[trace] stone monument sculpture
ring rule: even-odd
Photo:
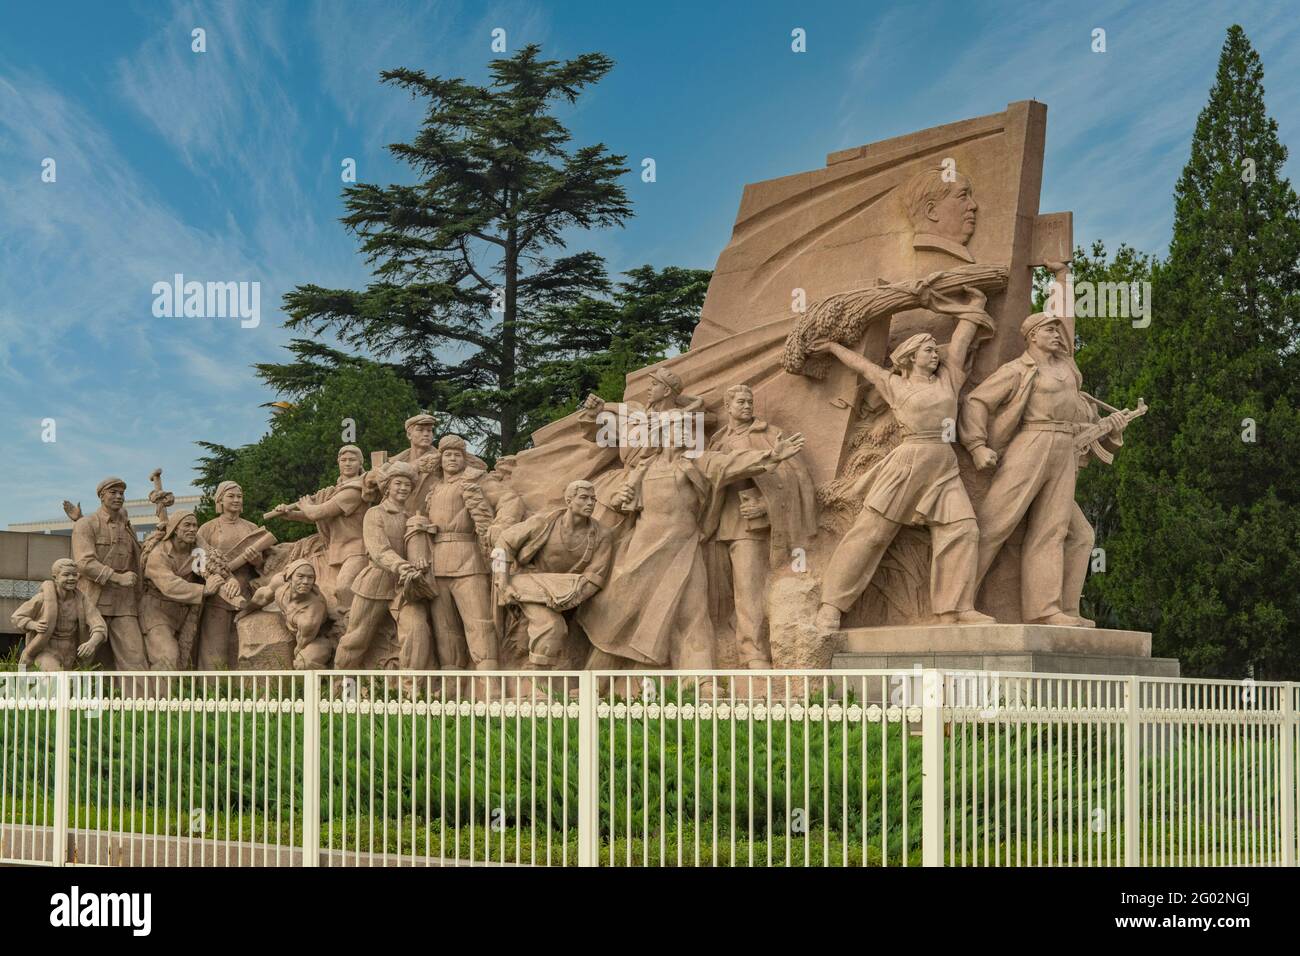
[[[396,623],[399,652],[398,665],[404,669],[428,669],[435,665],[428,603],[433,595],[428,583],[427,568],[407,559],[408,521],[407,500],[420,478],[419,470],[409,462],[391,461],[375,479],[384,496],[381,502],[367,511],[363,523],[363,537],[369,561],[353,582],[353,602],[349,613],[347,630],[340,639],[334,657],[334,667],[341,669],[358,667],[381,627],[390,616]]]
[[[422,412],[406,419],[404,425],[409,444],[408,448],[389,459],[388,462],[404,462],[417,468],[417,477],[415,486],[406,500],[407,512],[414,514],[419,512],[436,478],[435,472],[438,466],[439,456],[434,446],[434,428],[437,422],[435,416]],[[373,501],[383,496],[369,487],[377,483],[380,477],[380,470],[373,469],[366,476],[367,494]]]
[[[499,605],[516,609],[515,628],[525,630],[528,669],[553,669],[562,663],[573,610],[600,591],[610,576],[613,554],[612,534],[592,517],[597,504],[595,484],[581,479],[570,482],[565,491],[565,507],[534,515],[504,530],[497,539],[493,560],[494,591]]]
[[[65,558],[55,561],[51,569],[51,579],[42,583],[37,593],[18,607],[11,616],[12,624],[26,635],[25,646],[19,658],[19,670],[31,668],[46,672],[74,669],[78,660],[89,660],[108,637],[108,626],[93,601],[85,591],[78,588],[80,573],[76,562]]]
[[[126,483],[122,478],[108,477],[99,482],[95,491],[102,505],[95,512],[77,519],[73,524],[71,552],[80,574],[78,586],[91,600],[106,623],[116,670],[147,670],[149,666],[139,622],[139,601],[141,585],[139,574],[140,546],[124,508]]]
[[[824,167],[746,186],[729,242],[720,254],[689,350],[628,374],[618,403],[591,395],[573,413],[534,432],[532,446],[489,467],[454,434],[435,439],[436,417],[422,412],[405,419],[408,447],[391,459],[375,450],[368,473],[355,445],[339,450],[339,482],[265,515],[317,523],[317,536],[265,555],[274,537],[241,517],[243,491],[227,480],[216,488],[217,518],[196,531],[205,560],[186,563],[192,520],[164,515],[168,497],[154,479],[161,528],[146,560],[149,616],[172,617],[146,631],[179,646],[177,621],[201,600],[200,667],[231,665],[235,616],[272,622],[246,642],[294,643],[294,666],[322,666],[341,616],[348,620],[333,656],[336,666],[354,668],[383,643],[383,666],[493,669],[525,655],[527,668],[548,669],[584,658],[590,667],[708,668],[733,661],[745,667],[895,666],[961,660],[979,668],[1077,671],[1130,673],[1177,674],[1177,663],[1150,659],[1150,634],[1093,628],[1079,608],[1094,533],[1074,498],[1077,469],[1093,458],[1108,463],[1125,427],[1146,409],[1118,410],[1086,394],[1072,352],[1073,314],[1029,315],[1035,268],[1047,268],[1068,286],[1072,215],[1038,211],[1047,108],[1021,101],[1000,112],[833,153]],[[101,509],[76,521],[73,546],[82,588],[103,617],[119,668],[171,660],[136,624],[139,553],[122,509],[123,482],[100,483]],[[253,570],[268,572],[252,593]]]

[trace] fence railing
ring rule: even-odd
[[[26,864],[401,866],[458,865],[652,866],[1133,865],[1295,865],[1297,846],[1297,684],[917,670],[649,672],[313,672],[0,674],[0,861]]]

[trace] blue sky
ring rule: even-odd
[[[406,66],[482,80],[494,27],[505,28],[510,50],[537,41],[552,58],[603,50],[618,63],[613,73],[566,115],[578,143],[599,140],[630,158],[627,185],[637,213],[625,228],[586,236],[579,245],[603,254],[612,273],[644,263],[711,267],[729,235],[743,184],[821,166],[831,151],[1003,109],[1011,100],[1038,99],[1050,108],[1042,209],[1075,211],[1075,241],[1105,240],[1163,254],[1171,229],[1172,193],[1229,24],[1240,21],[1264,60],[1268,108],[1294,154],[1300,143],[1300,23],[1291,4],[1122,3],[632,3],[246,2],[91,2],[47,4],[0,0],[0,439],[12,465],[0,479],[0,523],[58,516],[64,496],[90,505],[98,478],[120,473],[142,497],[151,468],[160,465],[177,493],[192,481],[196,438],[234,445],[253,441],[265,430],[267,393],[249,365],[284,356],[279,297],[299,283],[361,286],[368,273],[341,225],[340,162],[352,156],[362,181],[410,181],[383,147],[412,133],[422,114],[408,95],[376,82],[380,69]],[[152,284],[180,272],[190,279],[261,282],[262,324],[244,329],[236,319],[154,318]],[[647,155],[657,162],[657,183],[643,183],[636,172]],[[807,53],[790,52],[790,33],[797,26],[807,31]],[[1091,52],[1091,30],[1106,29],[1107,52]],[[191,52],[193,28],[206,30],[207,53]],[[41,182],[42,159],[56,160],[57,182]],[[56,421],[56,442],[41,441],[46,418]]]

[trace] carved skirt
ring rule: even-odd
[[[957,459],[950,443],[938,441],[905,441],[890,452],[876,467],[873,481],[866,493],[863,506],[899,524],[931,524],[946,523],[974,517],[974,512],[959,475]]]

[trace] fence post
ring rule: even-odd
[[[69,686],[71,675],[67,672],[58,672],[54,675],[56,692],[55,709],[56,721],[53,808],[54,817],[53,836],[53,866],[63,866],[67,864],[68,850],[68,828],[70,761],[70,724],[71,716]]]
[[[303,770],[303,830],[302,863],[304,867],[318,867],[320,852],[320,724],[321,672],[315,669],[304,672],[304,725],[302,766]]]
[[[1295,759],[1295,741],[1296,714],[1294,701],[1297,685],[1287,682],[1280,687],[1281,707],[1281,737],[1280,746],[1282,791],[1281,824],[1282,862],[1284,866],[1296,866],[1296,793],[1297,785]]]
[[[1125,685],[1126,719],[1124,733],[1124,819],[1124,866],[1135,867],[1139,865],[1139,836],[1140,816],[1139,793],[1139,766],[1140,758],[1139,723],[1140,679],[1136,676],[1128,676]]]
[[[599,725],[597,719],[598,687],[595,672],[583,671],[578,674],[579,698],[578,741],[578,864],[581,868],[598,866],[598,789],[597,767],[599,740]]]
[[[943,723],[942,718],[943,692],[943,672],[928,668],[922,672],[922,769],[921,778],[922,800],[922,866],[935,867],[944,866],[944,839]]]

